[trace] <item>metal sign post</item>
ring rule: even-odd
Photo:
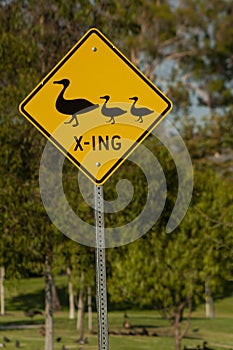
[[[104,216],[103,193],[103,186],[98,186],[94,185],[95,209],[95,215],[96,237],[96,294],[97,304],[98,326],[98,338],[99,350],[108,350],[108,329],[107,306],[107,300],[106,277],[106,272],[105,249],[105,243],[104,220]]]

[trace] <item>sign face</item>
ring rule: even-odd
[[[81,170],[97,185],[102,185],[112,174],[161,121],[172,108],[172,102],[148,79],[97,29],[90,29],[81,39],[51,71],[27,97],[20,105],[20,112],[74,164]]]

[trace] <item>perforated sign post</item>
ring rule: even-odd
[[[103,190],[102,186],[124,161],[172,109],[172,102],[126,58],[98,29],[90,29],[80,40],[36,87],[20,105],[20,112],[76,166],[95,184],[96,240],[97,284],[97,296],[99,320],[99,348],[103,350],[108,349],[106,294],[104,218],[103,209]]]

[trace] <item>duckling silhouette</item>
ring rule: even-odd
[[[63,114],[69,115],[73,115],[69,121],[63,123],[68,124],[69,124],[73,121],[75,121],[74,127],[78,126],[79,124],[77,117],[79,114],[83,114],[88,112],[100,106],[98,104],[94,104],[91,102],[85,99],[79,98],[81,99],[72,99],[74,100],[65,99],[64,96],[65,91],[71,82],[67,79],[62,79],[62,80],[52,82],[55,84],[59,84],[63,85],[63,89],[62,90],[58,96],[56,102],[56,107],[57,111]]]
[[[110,98],[111,97],[107,95],[99,97],[102,99],[105,99],[105,101],[102,107],[101,112],[104,116],[110,117],[109,123],[110,122],[112,123],[110,124],[115,124],[115,120],[114,117],[117,117],[128,112],[118,107],[114,107],[108,108],[106,105]]]
[[[136,97],[132,97],[128,99],[133,100],[135,101],[133,103],[130,110],[131,114],[138,117],[139,118],[135,121],[139,121],[139,123],[142,123],[143,121],[142,117],[146,116],[154,112],[154,111],[149,109],[145,107],[135,107],[136,102],[138,101],[138,97],[134,96]]]

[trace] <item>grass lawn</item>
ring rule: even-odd
[[[24,310],[32,308],[41,310],[44,306],[43,279],[31,279],[29,280],[24,280],[13,283],[6,283],[6,306],[7,316],[0,316],[0,343],[3,342],[3,336],[8,337],[11,341],[5,345],[8,350],[15,349],[14,341],[19,340],[20,344],[20,348],[27,350],[40,350],[44,349],[44,336],[40,334],[40,329],[44,322],[44,315],[36,315],[32,320],[24,315]],[[109,329],[110,333],[109,342],[109,350],[149,350],[153,349],[160,350],[174,350],[174,339],[172,336],[172,330],[166,320],[162,319],[158,313],[152,310],[127,310],[129,319],[133,327],[132,330],[138,335],[123,335],[127,332],[122,327],[124,311],[110,311],[108,316],[109,318]],[[204,340],[208,342],[208,346],[214,350],[233,349],[233,297],[229,297],[215,303],[216,318],[213,320],[207,320],[204,316],[204,306],[200,307],[193,313],[189,332],[181,345],[189,347],[194,347],[202,344]],[[93,334],[90,334],[87,329],[87,315],[85,316],[86,328],[86,333],[85,335],[88,339],[88,344],[80,345],[76,342],[79,337],[76,327],[76,320],[68,320],[68,311],[65,305],[62,310],[54,314],[54,350],[62,349],[63,344],[69,349],[98,350],[97,327],[97,321],[95,313],[93,316]],[[62,277],[57,280],[58,291],[62,300],[67,306],[66,278]],[[145,336],[139,335],[144,326],[151,336]],[[62,338],[60,342],[56,342],[57,336]],[[158,336],[152,336],[154,332]]]

